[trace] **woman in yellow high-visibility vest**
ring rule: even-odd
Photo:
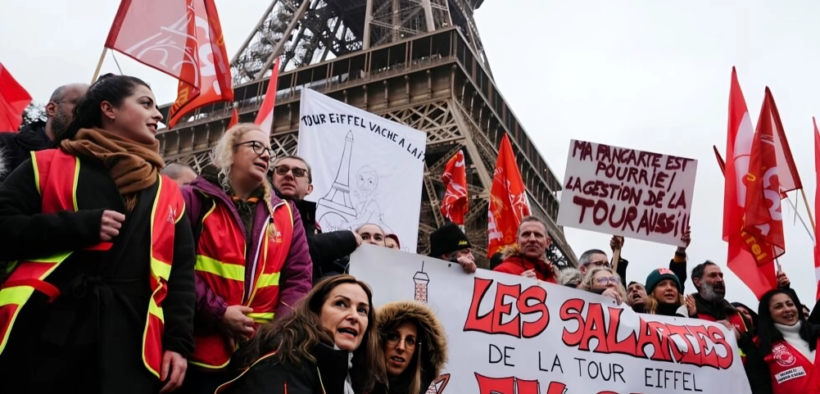
[[[5,393],[145,393],[170,392],[182,385],[187,366],[186,358],[193,350],[192,328],[194,309],[194,249],[190,227],[183,219],[185,206],[176,183],[158,173],[164,164],[155,135],[161,117],[148,84],[136,78],[108,74],[94,83],[76,106],[72,123],[55,141],[56,148],[35,152],[0,185],[0,261],[11,261],[0,290],[0,369]]]

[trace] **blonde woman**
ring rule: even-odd
[[[599,266],[587,271],[585,276],[578,288],[613,298],[619,305],[626,300],[626,292],[621,282],[619,275],[610,268]]]
[[[254,124],[238,124],[226,131],[212,153],[213,168],[205,169],[201,175],[182,190],[196,245],[196,319],[194,327],[195,350],[190,359],[192,367],[183,391],[189,393],[213,393],[218,385],[231,379],[236,373],[229,365],[235,350],[254,335],[259,325],[287,315],[297,301],[310,291],[312,284],[312,267],[302,222],[296,209],[274,195],[266,177],[272,157],[268,136]]]
[[[683,292],[683,287],[677,275],[669,269],[665,268],[660,268],[650,272],[647,278],[645,287],[647,295],[647,301],[645,307],[646,313],[668,316],[688,317],[696,313],[695,299],[691,296],[684,297]]]

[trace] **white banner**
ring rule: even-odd
[[[721,325],[699,320],[640,314],[616,305],[612,299],[576,289],[538,282],[532,279],[479,269],[476,274],[465,274],[459,265],[423,256],[366,245],[351,255],[351,274],[372,286],[375,306],[402,299],[414,299],[426,302],[432,307],[446,330],[449,344],[449,360],[445,371],[427,392],[438,394],[656,394],[693,392],[727,394],[747,394],[751,392],[737,348],[735,337]]]
[[[557,224],[566,226],[679,246],[684,246],[680,237],[689,224],[697,165],[697,160],[583,141],[571,140]]]
[[[420,211],[426,141],[427,134],[348,105],[311,90],[304,89],[301,99],[298,154],[312,166],[314,190],[306,199],[317,203],[316,216],[324,232],[345,229],[354,230],[363,224],[372,223],[380,225],[387,234],[397,234],[403,250],[416,252]]]

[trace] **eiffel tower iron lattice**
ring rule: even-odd
[[[446,161],[461,148],[466,158],[470,209],[466,217],[465,230],[473,245],[480,266],[487,266],[487,209],[498,144],[504,132],[509,135],[526,185],[533,214],[545,220],[555,245],[569,265],[577,266],[577,259],[556,222],[561,184],[528,136],[497,88],[473,16],[484,0],[275,0],[267,9],[231,63],[236,102],[214,104],[195,110],[174,129],[158,132],[162,154],[170,162],[177,161],[191,164],[198,172],[210,163],[209,152],[226,129],[234,104],[238,110],[240,122],[252,122],[262,103],[275,58],[282,57],[274,119],[271,134],[271,146],[276,156],[296,154],[298,143],[300,90],[309,88],[344,102],[427,133],[424,183],[419,231],[418,253],[429,252],[429,234],[445,222],[440,210],[440,200],[444,192],[441,176]],[[341,182],[338,196],[326,196],[326,200],[345,204]],[[167,115],[169,104],[160,108]]]

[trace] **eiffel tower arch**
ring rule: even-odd
[[[557,197],[562,185],[534,145],[496,86],[473,17],[473,12],[483,4],[482,0],[277,0],[271,4],[231,63],[236,102],[213,104],[194,111],[173,129],[157,133],[165,160],[189,163],[198,171],[211,162],[207,154],[224,132],[230,119],[232,105],[236,105],[241,122],[253,122],[261,105],[270,79],[272,64],[278,55],[282,58],[271,138],[272,147],[277,155],[295,154],[298,145],[299,105],[302,89],[309,88],[354,106],[425,132],[427,136],[424,182],[418,239],[418,253],[429,252],[429,234],[445,222],[439,210],[444,191],[441,177],[447,160],[462,148],[465,154],[470,205],[465,227],[481,266],[487,266],[487,209],[498,144],[505,133],[509,136],[526,186],[533,213],[545,221],[556,246],[571,266],[577,266],[577,259],[556,222],[559,205]],[[166,116],[170,103],[160,108]]]

